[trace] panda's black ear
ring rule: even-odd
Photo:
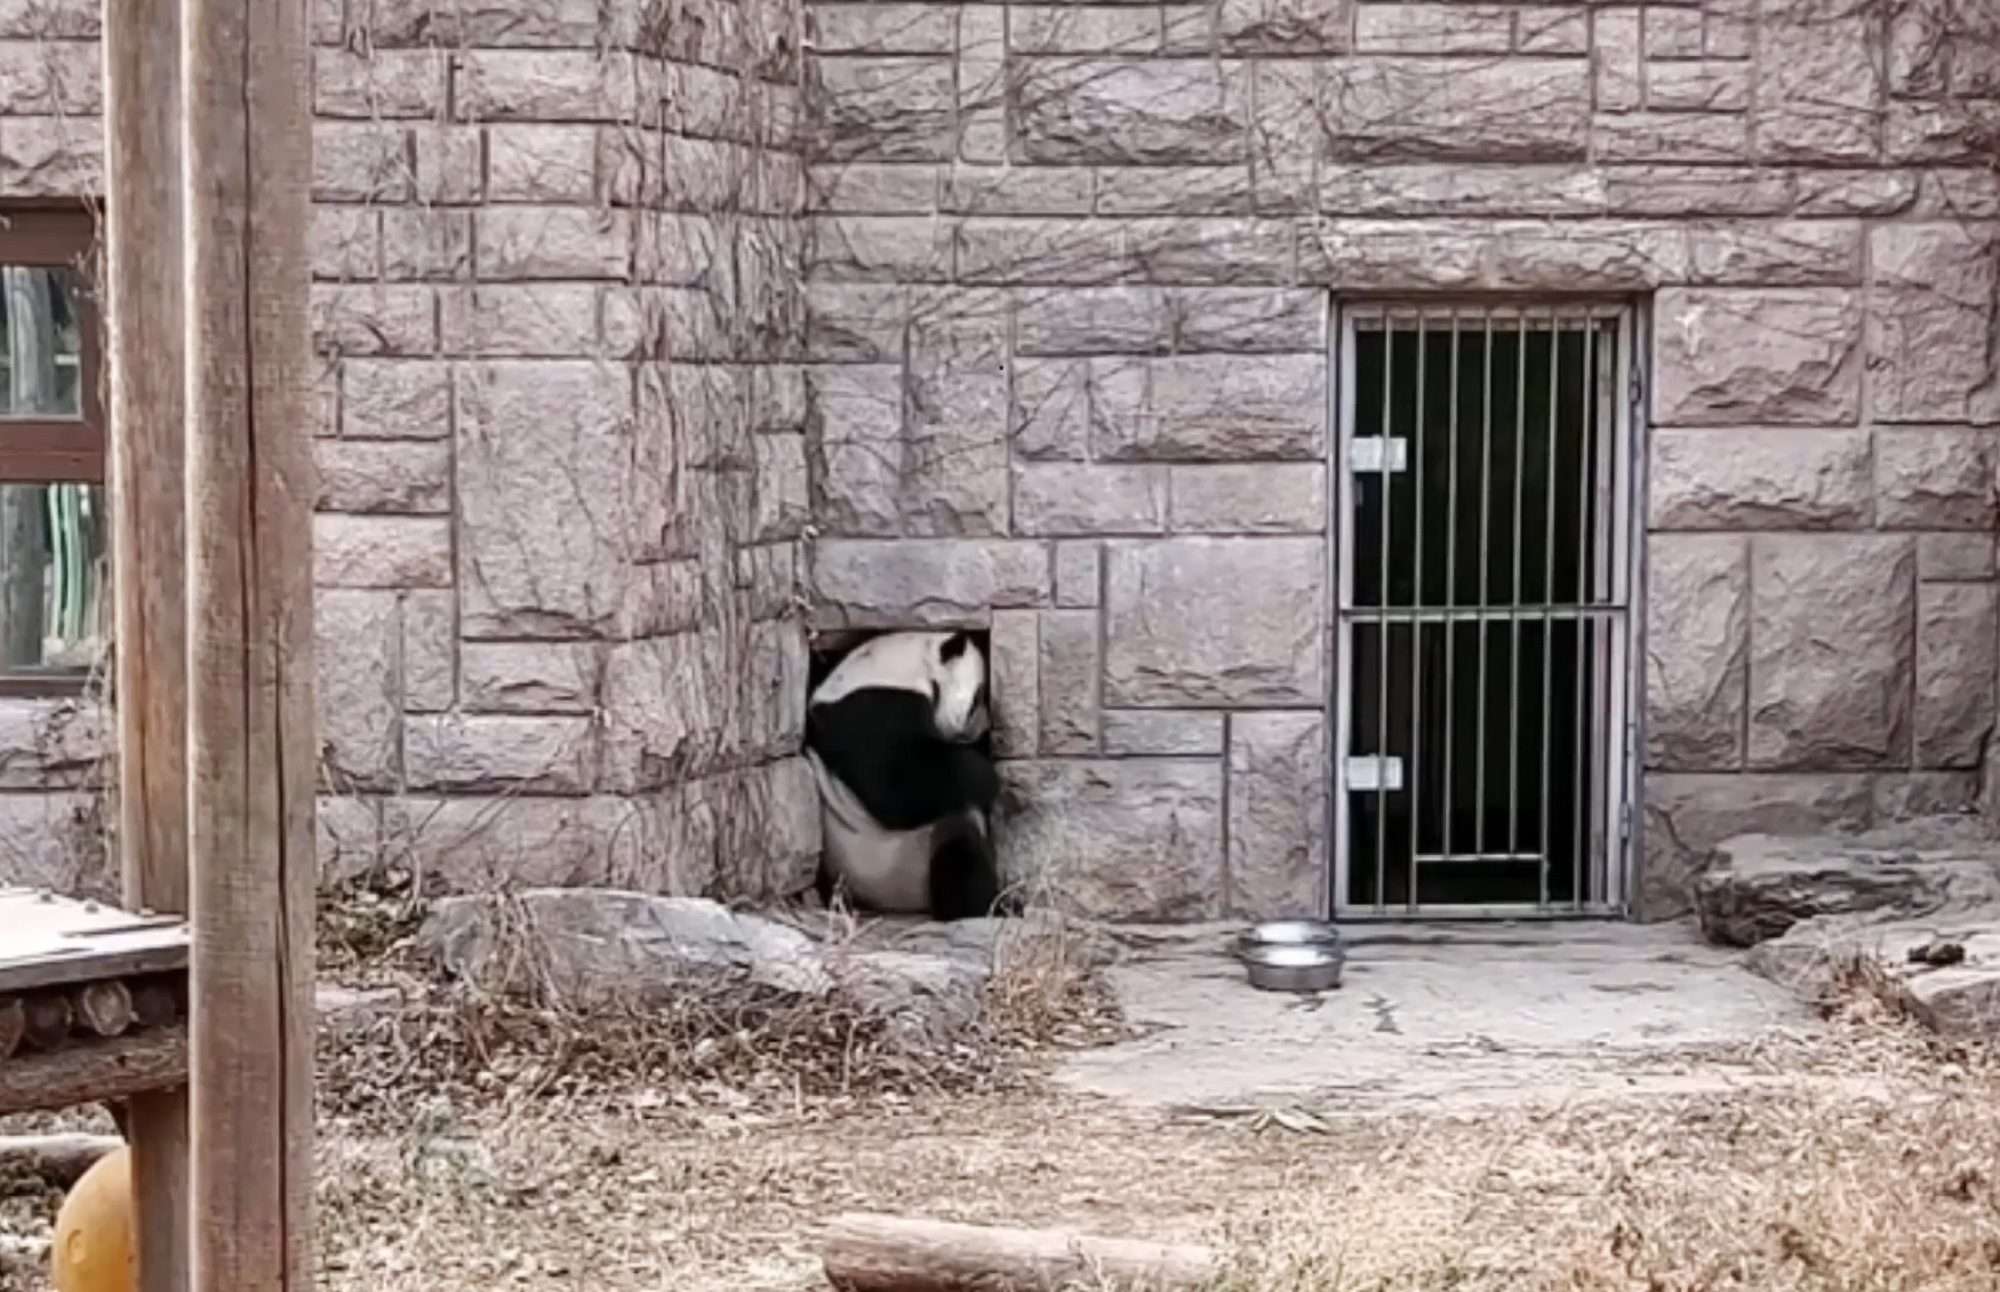
[[[947,637],[940,650],[940,658],[942,662],[949,663],[965,652],[971,642],[969,634],[964,631],[955,631]]]

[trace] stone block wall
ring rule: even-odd
[[[787,0],[318,0],[313,6],[315,137],[313,313],[322,370],[316,577],[323,750],[322,857],[329,878],[390,862],[453,889],[519,883],[612,883],[660,891],[768,898],[809,885],[819,842],[812,783],[797,755],[806,669],[796,569],[808,508],[804,427],[799,10]],[[96,0],[0,7],[0,199],[99,192]],[[116,873],[71,817],[94,812],[108,754],[89,706],[0,699],[0,805],[20,856],[0,858],[0,876],[91,890]]]
[[[1994,358],[2000,19],[1946,0],[1654,0],[1648,4],[1233,0],[1192,3],[891,3],[809,0],[812,239],[807,323],[815,613],[822,626],[990,626],[1002,749],[1020,810],[1004,825],[1007,856],[1104,913],[1166,917],[1292,911],[1324,894],[1329,660],[1327,313],[1337,293],[1596,294],[1636,301],[1648,325],[1645,530],[1641,915],[1685,911],[1685,876],[1727,832],[1856,824],[1978,804],[1996,702],[1995,476],[2000,384]]]

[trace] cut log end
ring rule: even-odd
[[[8,998],[0,1001],[0,1061],[4,1061],[14,1053],[25,1036],[26,1028],[26,1011],[19,998]]]
[[[123,984],[113,979],[84,984],[72,991],[72,1001],[76,1017],[90,1032],[99,1037],[113,1037],[121,1035],[131,1026],[134,1018],[134,1007],[131,993]]]
[[[73,1008],[67,995],[57,991],[45,991],[31,994],[23,1000],[26,1018],[25,1037],[30,1044],[45,1051],[60,1049],[68,1039],[74,1015]]]
[[[841,1292],[1040,1292],[1066,1283],[1109,1281],[1125,1286],[1159,1290],[1192,1288],[1214,1281],[1222,1272],[1222,1256],[1212,1248],[1189,1244],[1166,1244],[1079,1234],[1065,1231],[989,1227],[903,1217],[851,1213],[835,1218],[826,1229],[822,1264],[829,1283]]]

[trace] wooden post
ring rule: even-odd
[[[102,24],[106,145],[106,297],[110,489],[113,543],[115,685],[113,702],[118,722],[118,829],[124,904],[130,909],[182,915],[188,910],[184,493],[184,372],[180,147],[180,0],[105,1]],[[182,1089],[133,1096],[120,1120],[131,1145],[139,1292],[187,1292],[189,1275],[188,1092]]]
[[[183,32],[188,353],[187,457],[190,855],[192,864],[191,1004],[193,1292],[308,1292],[311,1286],[312,1009],[316,754],[311,522],[315,493],[309,435],[312,369],[308,316],[311,130],[306,0],[185,0]]]

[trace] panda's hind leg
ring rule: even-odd
[[[968,813],[938,825],[931,850],[929,881],[930,907],[932,918],[946,922],[992,915],[1000,895],[999,877],[989,841],[977,818]]]

